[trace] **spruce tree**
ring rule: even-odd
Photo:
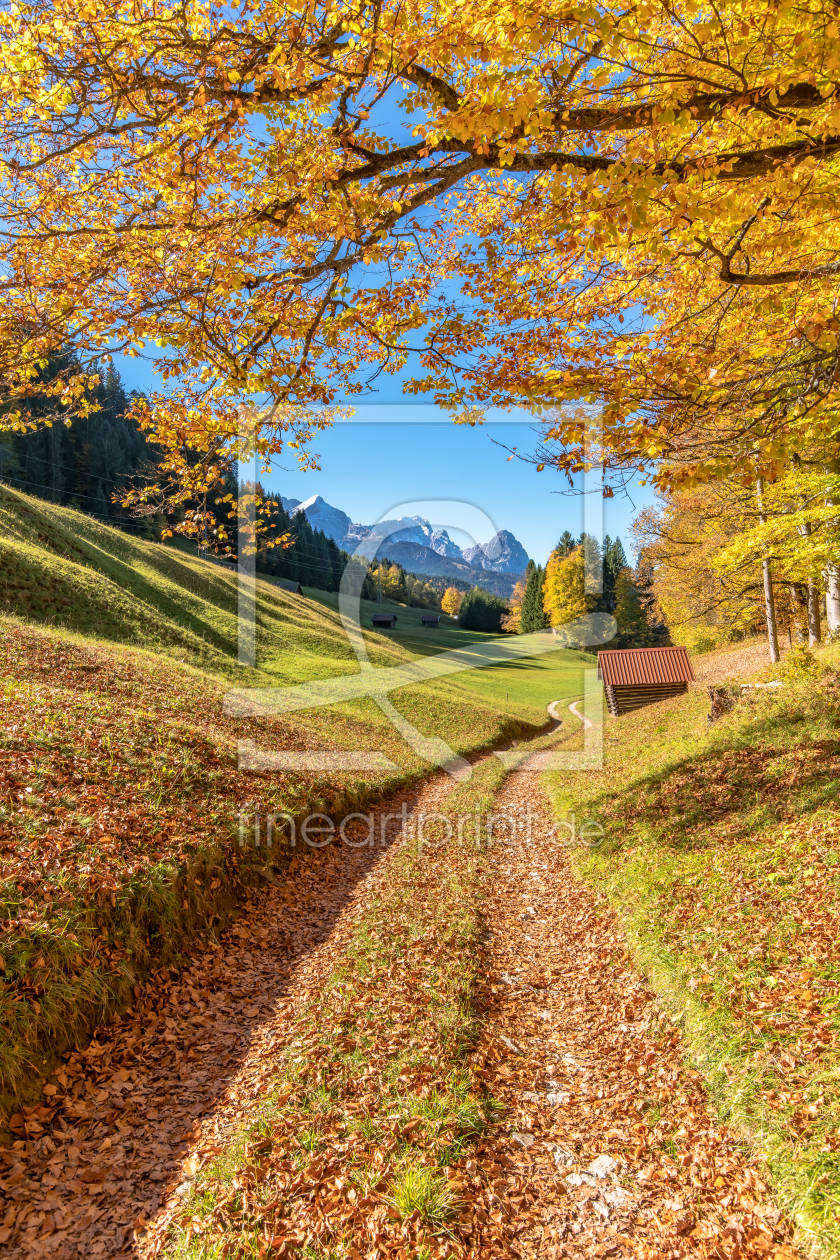
[[[620,537],[612,541],[607,534],[604,541],[602,567],[603,579],[603,586],[601,604],[603,611],[614,612],[616,605],[616,585],[618,577],[622,570],[628,567],[628,562]]]
[[[533,633],[546,627],[547,621],[543,608],[543,596],[542,589],[545,577],[545,570],[530,560],[526,572],[526,586],[522,604],[520,627],[520,633]]]
[[[459,626],[464,629],[496,634],[501,633],[501,620],[507,611],[507,604],[500,598],[481,588],[474,587],[465,594],[459,612]]]
[[[620,647],[643,647],[649,645],[652,637],[644,602],[643,592],[634,580],[634,576],[630,568],[624,566],[617,576],[615,587],[616,602],[615,615],[618,626],[617,642]]]

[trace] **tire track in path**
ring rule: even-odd
[[[546,801],[534,793],[533,775],[513,774],[496,797],[496,811],[522,823],[528,813],[535,818],[530,843],[496,844],[490,852],[484,1027],[475,1062],[486,1087],[503,1105],[502,1117],[482,1144],[479,1161],[485,1181],[483,1211],[475,1228],[473,1255],[490,1258],[506,1254],[553,1259],[560,1256],[729,1257],[733,1260],[791,1260],[790,1228],[774,1205],[759,1168],[744,1155],[733,1134],[710,1114],[700,1076],[685,1062],[680,1035],[630,961],[625,939],[613,913],[572,873],[568,850],[556,841]]]

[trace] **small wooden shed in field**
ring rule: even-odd
[[[598,652],[598,677],[603,681],[609,710],[615,716],[687,692],[688,683],[696,679],[685,647],[652,647],[647,648],[606,650]]]
[[[397,616],[393,614],[384,614],[373,614],[371,619],[373,627],[379,629],[389,628],[392,629],[396,626]]]
[[[302,588],[299,582],[293,580],[276,577],[272,577],[270,580],[273,584],[287,591],[298,594],[302,594]]]
[[[436,614],[426,613],[421,613],[421,625],[435,628],[439,627],[440,616]]]

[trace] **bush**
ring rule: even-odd
[[[805,680],[819,676],[822,671],[819,663],[807,646],[799,645],[787,653],[778,671],[781,676],[790,681]]]
[[[480,588],[474,587],[467,592],[462,601],[458,615],[460,628],[500,634],[502,629],[501,620],[508,610],[507,602]]]

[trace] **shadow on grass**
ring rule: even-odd
[[[620,817],[626,831],[644,830],[650,838],[673,848],[700,848],[726,840],[742,840],[777,822],[807,815],[837,801],[840,770],[840,741],[824,723],[819,704],[808,709],[784,709],[744,723],[743,718],[712,734],[710,745],[700,753],[676,758],[638,777],[619,789],[602,792],[590,805],[602,822]]]

